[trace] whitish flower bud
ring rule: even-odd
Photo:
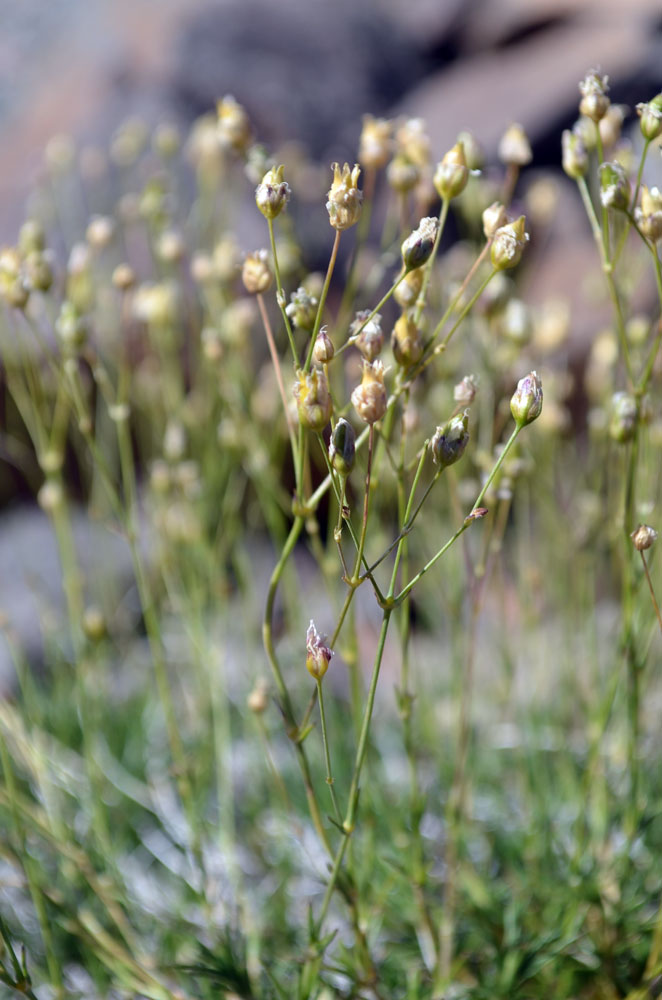
[[[397,192],[401,194],[405,194],[412,190],[419,182],[421,175],[421,168],[403,152],[399,152],[394,157],[388,166],[386,174],[389,185]]]
[[[97,250],[103,249],[111,243],[115,232],[115,224],[113,219],[107,216],[98,215],[92,218],[89,223],[86,230],[86,238],[91,247]]]
[[[268,699],[267,688],[264,682],[260,682],[252,689],[247,698],[247,705],[250,711],[257,715],[261,714],[268,708]]]
[[[321,370],[314,368],[310,372],[298,371],[297,376],[298,381],[294,384],[293,391],[296,402],[299,419],[302,425],[315,431],[322,431],[328,423],[332,413],[332,402],[326,377]]]
[[[242,280],[245,288],[251,294],[263,293],[269,289],[273,280],[273,275],[269,265],[269,256],[265,248],[246,255],[242,268]]]
[[[533,422],[541,413],[543,402],[543,393],[541,380],[534,370],[520,380],[510,402],[511,413],[517,425],[521,427]]]
[[[469,172],[462,143],[458,142],[453,148],[446,153],[436,168],[433,180],[434,185],[440,197],[448,200],[456,197],[465,189],[469,176]]]
[[[7,304],[15,308],[22,309],[26,306],[29,298],[30,290],[21,255],[15,248],[5,248],[0,251],[0,295]]]
[[[646,186],[642,186],[640,207],[635,208],[635,218],[640,230],[647,239],[656,242],[662,238],[662,194],[656,186],[649,190]]]
[[[169,282],[152,283],[148,282],[139,286],[135,293],[133,300],[133,312],[136,318],[154,327],[166,327],[174,323],[177,317],[177,294],[176,287]]]
[[[329,446],[329,457],[334,468],[341,476],[347,476],[353,468],[355,460],[355,432],[353,427],[345,418],[340,418],[333,431]]]
[[[384,119],[376,119],[370,115],[364,115],[363,120],[363,125],[360,137],[358,158],[360,163],[364,168],[379,169],[385,166],[389,158],[392,140],[392,123]]]
[[[501,329],[504,335],[512,342],[520,346],[527,344],[531,339],[533,327],[530,311],[527,305],[520,299],[512,298],[507,303],[501,318]]]
[[[627,109],[622,105],[617,105],[611,104],[603,118],[598,122],[598,127],[604,148],[614,146],[619,142],[621,136],[622,126]]]
[[[410,307],[414,305],[421,291],[424,277],[424,273],[423,269],[419,268],[408,272],[396,288],[393,296],[398,305],[403,309]]]
[[[244,154],[251,142],[251,125],[245,110],[232,96],[228,95],[217,102],[217,131],[218,139],[222,147],[230,149],[239,154]]]
[[[186,247],[182,234],[173,229],[168,229],[161,233],[157,241],[155,249],[157,258],[165,263],[172,264],[176,263],[182,259],[186,251]]]
[[[651,547],[657,539],[658,535],[657,531],[648,525],[641,524],[630,535],[634,546],[640,553]]]
[[[506,209],[504,205],[497,201],[495,201],[483,211],[482,216],[483,231],[486,239],[492,238],[498,229],[506,225],[508,221]]]
[[[434,463],[444,469],[461,459],[469,440],[468,425],[468,416],[466,412],[454,417],[443,425],[438,427],[430,442],[430,448]]]
[[[575,131],[565,130],[562,134],[562,161],[563,169],[569,177],[576,180],[585,176],[588,170],[589,162],[588,152],[582,137]]]
[[[608,76],[601,76],[598,71],[591,70],[579,85],[579,89],[582,96],[579,105],[580,113],[597,123],[604,117],[610,104],[608,93]]]
[[[55,329],[64,349],[68,352],[75,353],[83,347],[86,341],[88,331],[86,322],[79,314],[73,302],[66,300],[62,304],[58,317],[55,322]]]
[[[470,171],[481,171],[485,164],[485,152],[482,146],[475,136],[469,130],[464,130],[458,134],[457,141],[461,143],[463,147],[467,166]]]
[[[614,394],[611,401],[611,409],[609,423],[609,433],[612,439],[620,443],[627,443],[633,439],[636,431],[638,414],[637,404],[635,398],[626,392],[621,391]]]
[[[267,220],[276,218],[285,207],[289,200],[291,194],[289,185],[283,178],[284,166],[280,165],[267,171],[256,189],[255,196],[257,207]]]
[[[516,266],[519,262],[529,237],[525,229],[526,223],[526,218],[522,215],[515,222],[509,223],[499,228],[494,235],[491,250],[491,259],[494,268],[498,270],[508,269]]]
[[[439,229],[439,220],[435,217],[426,217],[421,220],[417,229],[413,231],[402,244],[401,249],[404,267],[408,271],[419,268],[425,264],[432,253]]]
[[[364,360],[362,383],[352,391],[351,400],[360,418],[368,424],[373,424],[382,418],[386,410],[387,400],[384,379],[386,369],[381,361],[377,360],[373,363]]]
[[[291,301],[286,307],[286,313],[296,328],[307,330],[312,329],[316,317],[318,304],[318,299],[312,295],[301,285],[295,292],[291,293]]]
[[[600,197],[602,205],[607,208],[617,210],[628,211],[631,193],[629,180],[623,167],[618,162],[606,162],[601,164],[599,168],[600,180]]]
[[[53,513],[63,502],[64,496],[61,484],[56,480],[47,479],[40,489],[37,495],[37,500],[41,508],[47,513]]]
[[[640,103],[635,107],[640,118],[640,126],[642,134],[646,140],[653,140],[662,134],[662,93],[652,98],[648,103]]]
[[[339,231],[346,230],[358,222],[361,211],[362,194],[357,185],[360,174],[360,167],[356,163],[352,170],[346,162],[341,169],[338,163],[333,163],[332,167],[334,176],[331,187],[328,192],[326,205],[331,226]]]
[[[422,357],[424,346],[423,338],[421,332],[412,318],[404,312],[395,323],[391,339],[391,345],[396,362],[405,369],[409,368],[416,364]]]
[[[112,275],[112,282],[115,288],[123,292],[125,292],[132,288],[136,282],[136,275],[130,265],[122,263],[115,268]]]
[[[530,163],[532,159],[532,152],[529,140],[523,127],[519,124],[511,124],[502,136],[499,143],[498,150],[499,159],[505,164],[521,167]]]
[[[426,131],[426,126],[423,118],[410,118],[396,131],[396,139],[398,150],[405,154],[410,161],[422,169],[430,162],[430,141]]]
[[[478,385],[476,376],[472,375],[468,375],[463,377],[461,381],[455,385],[453,394],[455,402],[460,406],[465,407],[469,407],[474,401]]]
[[[166,426],[163,443],[163,450],[164,456],[169,462],[174,463],[180,461],[185,453],[187,444],[186,437],[186,432],[183,425],[178,420],[169,420]]]
[[[327,637],[318,633],[316,628],[311,618],[306,637],[306,667],[309,673],[317,680],[321,680],[328,668],[329,663],[334,653],[325,643]]]
[[[320,366],[324,364],[328,364],[333,358],[335,352],[333,344],[328,334],[326,327],[322,327],[317,335],[313,350],[313,359],[316,364]]]
[[[384,342],[384,336],[381,326],[381,314],[375,313],[367,323],[366,321],[370,315],[370,310],[363,310],[358,312],[350,326],[350,338],[356,345],[364,358],[371,363],[380,355]]]

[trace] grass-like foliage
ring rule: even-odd
[[[524,296],[561,183],[519,177],[532,154],[522,128],[510,126],[491,165],[469,132],[435,165],[423,123],[365,120],[356,165],[335,163],[331,176],[290,146],[273,157],[256,144],[244,109],[228,97],[183,140],[174,128],[126,123],[105,152],[55,140],[17,245],[0,253],[3,460],[7,480],[36,497],[60,553],[62,601],[31,578],[40,612],[38,643],[2,623],[15,668],[0,710],[0,979],[11,995],[45,998],[289,998],[642,1000],[658,995],[662,981],[662,811],[659,571],[653,526],[660,515],[662,281],[657,246],[662,234],[662,194],[643,183],[662,129],[662,95],[641,106],[632,145],[620,141],[623,114],[609,103],[607,80],[590,72],[581,85],[580,120],[563,138],[563,166],[596,239],[595,259],[585,261],[598,313],[611,317],[581,355],[566,302],[526,303]]]

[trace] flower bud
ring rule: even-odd
[[[409,318],[404,312],[395,323],[391,339],[391,345],[396,362],[402,367],[406,369],[416,364],[422,357],[424,346],[423,338],[421,332],[413,319]]]
[[[498,157],[505,164],[520,167],[525,166],[532,161],[532,152],[529,140],[521,124],[511,124],[501,138],[498,147]]]
[[[562,163],[563,169],[568,176],[575,180],[585,176],[588,170],[589,162],[588,152],[581,135],[574,131],[564,130],[562,134]]]
[[[405,194],[412,190],[419,182],[421,175],[421,170],[418,164],[413,161],[404,152],[399,152],[394,157],[388,166],[386,174],[389,185],[400,194]]]
[[[27,253],[24,263],[25,279],[30,289],[45,292],[51,288],[54,276],[51,262],[51,258],[48,252],[34,250]]]
[[[424,277],[424,272],[422,268],[418,268],[407,273],[404,278],[397,286],[393,294],[393,296],[398,305],[403,309],[410,307],[414,305],[421,291]]]
[[[635,219],[639,228],[645,237],[655,243],[662,238],[662,194],[656,186],[649,190],[646,186],[642,186],[640,207],[635,208]]]
[[[347,476],[353,468],[355,460],[355,432],[353,427],[345,418],[340,418],[333,431],[329,446],[329,458],[334,468],[341,476]]]
[[[98,642],[105,638],[107,631],[107,625],[105,617],[99,607],[95,605],[90,605],[84,609],[82,620],[82,625],[83,631],[87,639],[91,642]]]
[[[606,162],[601,164],[599,168],[600,180],[600,197],[602,205],[607,208],[616,210],[627,211],[629,207],[630,197],[630,184],[624,169],[618,162]]]
[[[469,177],[469,173],[462,143],[458,141],[452,149],[447,152],[437,166],[433,179],[435,188],[442,199],[450,200],[458,196],[465,188]]]
[[[503,335],[513,343],[522,346],[528,343],[531,339],[533,328],[532,320],[529,307],[521,299],[511,298],[507,303],[503,312],[500,325]]]
[[[443,469],[457,462],[462,456],[469,441],[468,424],[468,412],[455,416],[445,424],[437,428],[430,442],[430,448],[434,463]]]
[[[222,147],[230,149],[239,154],[245,154],[252,138],[250,122],[245,110],[230,94],[217,102],[217,131],[218,139]]]
[[[328,423],[332,413],[332,402],[327,380],[323,371],[315,368],[308,372],[298,370],[297,375],[298,381],[294,384],[293,391],[296,400],[299,419],[302,425],[315,431],[322,431]]]
[[[341,169],[338,163],[333,163],[332,167],[334,175],[331,187],[328,192],[326,205],[331,226],[338,231],[344,231],[357,223],[361,213],[362,192],[357,188],[360,171],[360,166],[356,163],[351,171],[348,163],[345,163]]]
[[[257,715],[261,714],[268,708],[268,701],[267,688],[265,682],[259,682],[251,691],[247,698],[247,706],[251,712]]]
[[[621,391],[614,394],[611,401],[611,411],[609,423],[609,434],[612,439],[620,443],[627,443],[633,439],[636,431],[638,415],[637,404],[635,398],[626,392]]]
[[[121,263],[114,269],[111,280],[115,288],[122,292],[126,292],[136,284],[136,276],[131,266],[125,263]]]
[[[470,171],[481,171],[485,164],[485,151],[475,136],[469,130],[464,130],[458,134],[457,141],[461,143],[463,147],[467,166]]]
[[[509,223],[499,228],[494,235],[491,250],[491,259],[493,266],[497,271],[515,267],[519,262],[529,237],[525,229],[526,223],[526,218],[522,215],[515,222]]]
[[[374,361],[380,354],[384,343],[384,336],[381,326],[381,317],[379,313],[374,314],[366,323],[371,314],[369,310],[362,310],[357,312],[354,320],[351,324],[349,329],[351,342],[355,342],[364,359],[370,362]]]
[[[426,131],[426,126],[424,120],[420,118],[410,118],[397,130],[396,139],[398,150],[403,153],[409,160],[420,168],[425,167],[430,161],[430,141]]]
[[[296,328],[300,329],[309,330],[313,327],[317,313],[318,299],[312,295],[301,285],[295,292],[291,293],[290,302],[286,307],[286,313]]]
[[[306,667],[309,673],[317,680],[321,680],[328,668],[329,662],[334,654],[332,650],[325,645],[326,636],[318,633],[316,628],[311,618],[306,637]]]
[[[30,291],[21,256],[15,248],[5,248],[0,251],[0,295],[8,305],[14,308],[21,309],[25,308],[29,299]]]
[[[290,197],[291,192],[288,183],[283,180],[284,165],[280,165],[267,171],[256,189],[255,196],[257,207],[267,220],[276,218],[285,207]]]
[[[589,118],[597,124],[606,113],[610,103],[608,95],[608,76],[601,76],[596,70],[591,70],[579,85],[579,89],[582,96],[579,106],[580,113]]]
[[[642,552],[651,547],[657,539],[658,535],[657,531],[648,525],[641,524],[630,535],[634,546],[637,551]]]
[[[333,359],[335,353],[333,344],[327,332],[326,327],[322,327],[317,335],[313,350],[313,359],[316,364],[320,366],[327,364]]]
[[[364,360],[362,383],[352,391],[351,400],[360,418],[368,424],[373,424],[382,418],[386,410],[387,402],[386,391],[384,383],[384,378],[386,370],[382,362],[378,360],[373,363]]]
[[[100,250],[106,248],[112,241],[115,231],[115,224],[113,219],[108,216],[98,215],[92,218],[89,223],[86,230],[86,237],[87,241],[93,249]]]
[[[504,205],[496,201],[483,211],[482,215],[483,231],[486,239],[492,238],[498,229],[506,225],[508,221],[507,213]]]
[[[646,140],[650,141],[655,139],[662,134],[662,93],[652,98],[648,103],[640,103],[635,107],[640,118],[640,127],[642,134]]]
[[[55,322],[55,329],[64,349],[68,352],[75,353],[83,347],[87,338],[87,325],[84,318],[80,316],[73,302],[66,300],[62,304],[58,317]]]
[[[360,137],[358,158],[363,168],[379,169],[385,166],[389,159],[391,145],[392,123],[384,119],[376,119],[370,115],[364,115],[363,120],[363,125]]]
[[[622,126],[627,109],[622,105],[617,105],[611,104],[603,118],[598,122],[598,127],[603,146],[608,147],[615,146],[619,141],[621,137]]]
[[[27,254],[32,251],[44,251],[46,244],[46,237],[42,225],[38,221],[31,219],[27,219],[20,228],[18,240],[18,247],[21,253]]]
[[[472,375],[468,375],[463,377],[461,381],[455,385],[453,393],[454,400],[458,405],[466,408],[470,406],[474,401],[478,385],[476,376]]]
[[[534,370],[520,380],[510,402],[511,413],[518,427],[524,426],[534,421],[541,413],[543,401],[543,393],[541,380]]]
[[[439,231],[439,220],[435,217],[426,217],[421,220],[417,229],[413,231],[402,244],[401,248],[403,263],[406,271],[414,270],[423,266],[430,257]]]
[[[264,248],[247,255],[242,265],[242,281],[249,294],[260,294],[268,290],[273,280],[273,275],[269,265],[268,253]]]

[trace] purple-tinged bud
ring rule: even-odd
[[[373,424],[381,419],[386,411],[387,399],[384,381],[386,370],[382,362],[378,360],[371,364],[364,360],[362,383],[354,389],[351,395],[351,400],[360,418],[368,424]]]
[[[351,471],[355,462],[355,445],[356,435],[353,427],[345,418],[340,418],[333,431],[329,446],[329,457],[332,465],[340,475],[347,476]]]
[[[609,209],[628,211],[631,193],[629,180],[623,167],[618,162],[606,162],[601,164],[599,168],[600,180],[600,197],[602,205]]]
[[[327,364],[333,359],[335,351],[333,344],[327,332],[327,327],[322,327],[317,335],[313,350],[313,359],[316,364],[320,366]]]
[[[453,148],[446,153],[436,168],[433,179],[435,188],[442,199],[450,200],[458,196],[465,189],[469,176],[469,171],[462,143],[458,141]]]
[[[326,636],[318,633],[316,628],[311,618],[306,637],[306,667],[309,673],[317,680],[321,680],[327,671],[329,663],[334,654],[332,650],[325,645]]]
[[[469,441],[468,424],[468,414],[466,412],[454,417],[445,424],[437,428],[430,442],[430,448],[434,463],[443,469],[457,462],[462,456]]]
[[[534,370],[520,380],[510,402],[511,413],[518,427],[522,427],[534,421],[541,414],[543,402],[543,393],[541,380]]]
[[[634,397],[626,392],[621,391],[614,394],[611,401],[611,411],[609,423],[609,433],[612,439],[620,443],[626,443],[634,439],[638,418],[638,412],[637,403]]]
[[[283,179],[284,165],[269,169],[265,174],[255,193],[256,205],[265,218],[272,220],[278,216],[285,207],[290,197],[290,187]]]
[[[414,270],[424,265],[428,260],[433,250],[439,229],[439,220],[435,217],[426,217],[421,220],[417,229],[413,231],[402,244],[401,248],[403,263],[406,271]]]
[[[566,130],[562,133],[562,165],[566,174],[574,180],[584,177],[588,171],[589,161],[588,153],[581,135],[574,131]]]
[[[640,129],[645,139],[649,141],[653,140],[662,134],[662,93],[652,98],[648,103],[640,103],[635,107],[640,118]]]
[[[297,375],[298,381],[294,384],[293,391],[296,400],[299,419],[303,426],[315,431],[323,431],[330,419],[333,408],[328,383],[323,371],[313,368],[310,372],[298,371]]]
[[[637,551],[642,552],[651,547],[657,539],[658,535],[657,531],[649,525],[641,524],[630,535],[634,546]]]
[[[526,223],[526,218],[522,215],[515,222],[509,223],[499,228],[494,235],[491,250],[491,258],[493,266],[496,270],[503,270],[515,267],[519,262],[529,237],[525,229]]]
[[[608,93],[609,89],[607,76],[601,76],[597,70],[591,70],[579,85],[579,89],[582,95],[579,106],[580,113],[586,116],[597,124],[606,113],[610,104]]]
[[[391,345],[396,362],[402,367],[407,369],[413,366],[421,359],[424,348],[423,338],[420,330],[412,318],[403,313],[395,323],[391,339]]]

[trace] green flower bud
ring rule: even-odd
[[[403,152],[399,152],[393,158],[388,166],[386,174],[389,185],[397,192],[401,194],[405,194],[412,190],[419,182],[421,175],[421,167],[411,159],[408,155]]]
[[[468,424],[468,414],[465,410],[463,414],[455,416],[445,424],[437,428],[430,442],[430,448],[433,460],[441,468],[445,468],[457,462],[462,456],[469,441]]]
[[[268,219],[275,219],[285,207],[290,197],[290,187],[283,179],[284,166],[280,165],[266,172],[261,182],[256,188],[255,197],[257,206],[261,213]]]
[[[469,175],[469,171],[462,143],[458,141],[453,148],[446,153],[436,169],[433,180],[435,188],[442,199],[450,200],[458,196],[465,189]]]
[[[341,476],[347,476],[351,471],[355,462],[355,443],[356,435],[353,427],[345,418],[340,418],[333,431],[329,446],[329,457],[334,468]]]
[[[602,205],[607,208],[616,210],[627,211],[629,207],[630,197],[630,184],[624,169],[618,162],[607,162],[601,164],[599,168],[600,178],[600,197]]]
[[[587,150],[581,135],[574,131],[566,130],[562,133],[562,164],[564,170],[569,177],[576,180],[585,176],[588,170],[589,163],[589,159]]]
[[[520,380],[510,402],[511,413],[517,425],[521,427],[533,422],[541,413],[543,402],[543,393],[541,380],[534,370]]]
[[[403,263],[406,271],[414,270],[424,265],[430,257],[439,231],[439,220],[435,217],[426,217],[421,220],[417,229],[413,231],[402,244],[401,248]]]
[[[591,70],[579,85],[582,96],[579,106],[580,113],[589,118],[597,124],[604,116],[609,108],[610,102],[608,95],[608,76],[601,76],[596,70]]]
[[[638,416],[638,410],[635,398],[626,392],[621,391],[614,394],[611,401],[611,411],[609,423],[609,433],[612,439],[620,443],[627,443],[633,439],[636,431]]]
[[[298,380],[294,385],[293,390],[296,401],[300,423],[305,427],[318,431],[323,431],[330,419],[333,408],[328,383],[323,371],[314,368],[311,372],[297,371]]]
[[[635,107],[640,118],[640,127],[643,137],[649,141],[653,140],[662,134],[662,93],[652,98],[648,103],[640,103]]]
[[[529,237],[525,229],[526,223],[526,218],[522,215],[514,222],[506,224],[497,230],[494,236],[491,249],[491,258],[493,266],[497,270],[509,269],[516,266],[519,262]]]

